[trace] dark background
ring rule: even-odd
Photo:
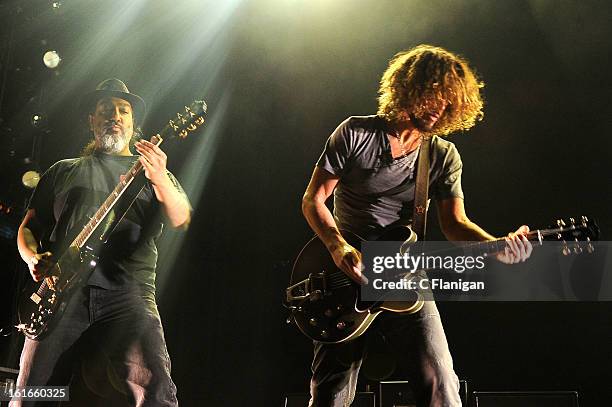
[[[151,135],[193,98],[205,98],[209,105],[208,125],[203,132],[180,143],[166,145],[170,167],[184,185],[196,210],[188,233],[167,233],[160,245],[161,257],[158,272],[158,301],[173,362],[173,374],[183,406],[281,405],[284,392],[306,390],[311,349],[308,341],[286,322],[281,302],[293,259],[311,233],[300,213],[301,196],[326,137],[346,116],[375,113],[378,81],[391,55],[421,43],[437,44],[466,57],[485,81],[485,119],[469,132],[452,136],[464,160],[463,183],[469,217],[492,233],[500,236],[525,223],[534,228],[547,226],[558,217],[586,215],[598,219],[605,239],[612,231],[608,214],[612,196],[610,184],[612,4],[607,1],[380,1],[231,0],[227,1],[64,1],[55,9],[50,1],[32,0],[0,3],[0,53],[3,85],[0,109],[0,199],[5,209],[1,216],[1,326],[10,325],[14,292],[25,274],[12,237],[28,192],[19,182],[26,168],[46,169],[53,161],[76,155],[89,138],[76,105],[79,97],[106,77],[119,77],[150,104],[144,134]],[[608,405],[612,399],[609,364],[612,359],[612,303],[602,302],[558,303],[515,303],[444,303],[440,307],[458,375],[479,390],[579,390],[583,406]],[[0,339],[0,365],[16,367],[20,347],[14,337]],[[42,54],[52,48],[64,58],[58,69],[49,71],[42,63]],[[48,122],[37,129],[29,124],[33,114],[43,114]],[[441,237],[434,222],[430,224],[432,238]],[[40,146],[32,153],[33,140]]]

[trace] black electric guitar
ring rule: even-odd
[[[408,291],[403,301],[386,301],[384,297],[377,301],[361,301],[359,286],[337,267],[324,244],[317,236],[309,241],[299,254],[294,264],[289,287],[286,290],[286,303],[291,312],[291,319],[303,334],[314,340],[325,343],[339,343],[352,340],[364,333],[379,314],[384,311],[409,314],[418,312],[425,302],[417,291]],[[598,240],[599,230],[594,222],[583,216],[578,220],[570,218],[568,222],[558,221],[554,228],[530,231],[526,236],[534,243],[534,247],[546,240],[569,242],[563,245],[563,255],[584,250],[593,251],[590,241]],[[408,227],[394,228],[388,230],[376,240],[402,242],[400,252],[403,253],[416,243],[416,234]],[[504,250],[507,242],[502,238],[496,240],[471,244],[463,248],[476,255],[490,255]],[[341,232],[348,243],[359,250],[364,239],[349,232]]]
[[[106,238],[106,233],[100,232],[102,223],[108,222],[107,216],[119,201],[130,185],[135,184],[135,179],[142,172],[143,167],[140,161],[136,160],[135,164],[122,176],[120,181],[96,212],[89,220],[59,257],[52,256],[53,265],[42,282],[30,282],[24,290],[18,306],[19,325],[16,327],[30,339],[39,339],[45,334],[51,331],[54,325],[61,317],[72,294],[80,286],[86,281],[95,267],[100,246]],[[152,143],[159,146],[165,138],[169,139],[176,137],[183,139],[204,124],[207,106],[204,101],[195,101],[174,119],[169,121],[161,132],[150,139]]]

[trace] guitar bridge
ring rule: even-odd
[[[308,278],[297,283],[291,286],[286,289],[286,298],[288,302],[303,300],[308,298],[312,301],[319,300],[326,292],[327,287],[325,273],[321,272],[322,273],[310,274]]]

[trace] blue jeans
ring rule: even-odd
[[[136,288],[121,290],[108,290],[87,286],[78,290],[70,300],[64,314],[52,331],[40,341],[26,339],[20,361],[20,371],[16,386],[70,386],[70,402],[61,405],[76,406],[165,406],[178,406],[175,386],[170,376],[170,361],[154,294]],[[56,405],[51,403],[11,402],[10,407]]]
[[[396,361],[405,369],[419,407],[461,407],[459,392],[459,381],[453,369],[453,364],[438,310],[434,301],[427,301],[422,309],[414,315],[403,315],[383,312],[362,336],[350,342],[330,345],[314,342],[314,357],[312,365],[311,398],[309,407],[348,407],[353,402],[359,372],[373,335],[382,334],[387,342]]]

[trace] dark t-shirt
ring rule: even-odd
[[[28,207],[35,210],[38,223],[34,225],[36,236],[40,238],[45,248],[58,256],[60,248],[70,243],[89,219],[93,215],[119,182],[121,174],[125,173],[139,157],[135,156],[119,156],[103,154],[94,154],[89,156],[59,161],[50,167],[43,175],[30,200]],[[134,285],[139,285],[148,290],[155,290],[155,270],[157,259],[156,239],[160,236],[163,226],[160,207],[150,183],[147,182],[143,190],[125,216],[116,228],[98,254],[99,260],[87,284],[109,289],[119,289]],[[184,195],[182,188],[172,174],[168,173],[178,191]]]
[[[334,217],[339,229],[347,230],[367,238],[380,233],[382,229],[390,225],[409,225],[412,219],[415,184],[415,171],[418,153],[418,149],[405,156],[393,159],[388,138],[389,130],[386,121],[378,116],[352,116],[341,123],[328,139],[323,152],[317,163],[318,167],[340,177],[334,193]],[[463,199],[461,184],[462,163],[459,153],[453,143],[435,136],[432,140],[430,168],[429,191],[430,197],[439,200],[456,197]]]

